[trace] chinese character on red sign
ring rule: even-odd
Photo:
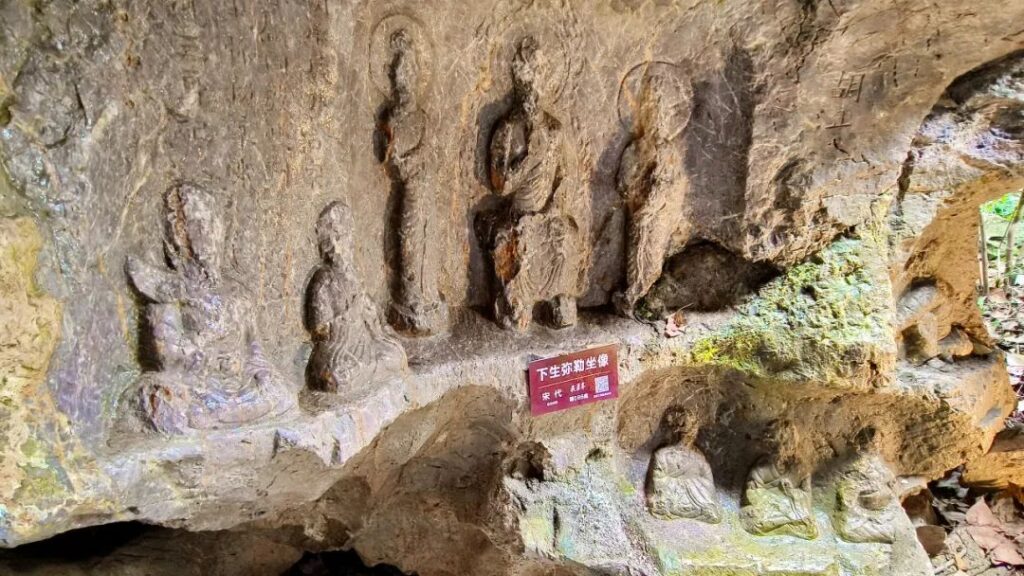
[[[528,368],[531,403],[531,413],[536,416],[602,400],[612,399],[618,396],[618,382],[617,345],[608,345],[587,350],[530,362]]]

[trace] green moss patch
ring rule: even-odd
[[[874,374],[880,372],[880,365],[890,362],[893,353],[891,291],[883,248],[876,239],[840,239],[809,260],[790,269],[782,276],[765,285],[758,295],[742,308],[740,316],[718,332],[698,341],[691,350],[689,360],[693,363],[731,368],[758,378],[797,381],[816,381],[843,386],[859,374]]]

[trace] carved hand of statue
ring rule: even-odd
[[[422,142],[426,128],[426,117],[425,112],[419,109],[413,109],[407,112],[399,112],[389,120],[388,125],[390,136],[388,144],[388,158],[397,164],[408,163],[413,159],[409,157],[414,155]]]
[[[521,184],[522,178],[519,174],[522,170],[521,166],[527,158],[529,153],[529,128],[524,118],[513,116],[502,120],[492,136],[490,144],[490,153],[489,169],[492,189],[497,193],[504,196],[513,195]]]
[[[558,177],[564,158],[559,135],[544,129],[533,131],[530,140],[530,156],[509,176],[509,186],[513,188],[516,208],[521,212],[526,213],[545,211],[550,204],[558,184]]]
[[[631,210],[636,210],[645,194],[644,190],[649,184],[650,172],[653,167],[650,162],[644,161],[640,149],[640,141],[634,140],[623,150],[616,179],[617,189],[620,195]]]
[[[127,273],[133,285],[141,294],[154,303],[170,303],[177,302],[183,299],[185,295],[185,288],[183,280],[179,275],[166,269],[150,265],[134,257],[128,257],[126,267]]]
[[[324,341],[330,337],[331,326],[337,316],[334,310],[334,295],[331,289],[330,278],[332,271],[328,266],[322,266],[314,274],[310,282],[308,290],[308,303],[305,320],[307,330],[309,331],[313,341]]]
[[[891,491],[884,489],[868,490],[861,491],[857,498],[858,504],[866,510],[875,511],[880,511],[886,508],[894,501],[894,497]]]
[[[505,174],[505,183],[502,192],[505,196],[519,197],[525,195],[529,195],[533,190],[541,184],[543,172],[543,165],[541,161],[533,158],[528,158],[508,170]]]

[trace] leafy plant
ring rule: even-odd
[[[1018,285],[1018,281],[1024,274],[1024,234],[1017,230],[1021,225],[1021,199],[1024,193],[1020,192],[1012,192],[981,206],[981,221],[983,233],[983,243],[986,260],[989,264],[985,269],[995,274],[995,286],[1004,282],[1009,285]],[[985,287],[990,284],[985,281]]]
[[[998,199],[982,205],[981,210],[983,214],[989,214],[997,216],[1003,220],[1008,222],[1015,211],[1020,200],[1020,193],[1013,192],[1005,195]]]

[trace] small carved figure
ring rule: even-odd
[[[857,457],[844,471],[837,485],[836,502],[837,509],[834,518],[834,524],[837,532],[845,541],[861,543],[867,542],[886,543],[893,543],[896,537],[897,516],[903,512],[893,487],[894,476],[886,464],[878,456],[865,454]]]
[[[423,337],[447,331],[448,311],[438,292],[439,257],[433,253],[436,218],[432,213],[434,206],[431,197],[431,187],[427,179],[423,147],[427,120],[425,112],[416,102],[421,72],[413,34],[403,27],[388,33],[388,75],[391,93],[382,119],[380,132],[385,140],[384,161],[399,195],[398,276],[388,320],[399,330]]]
[[[170,269],[150,265],[130,257],[126,265],[129,278],[145,300],[143,341],[152,353],[152,367],[143,374],[140,384],[140,402],[143,415],[153,428],[163,433],[182,433],[190,429],[208,429],[253,422],[280,414],[294,407],[294,394],[265,357],[252,324],[252,307],[241,286],[221,277],[221,249],[223,228],[211,195],[194,186],[184,183],[171,189],[165,196],[165,254]]]
[[[923,364],[938,356],[949,363],[957,358],[969,356],[974,352],[974,344],[968,334],[960,327],[952,324],[950,320],[951,309],[940,288],[932,282],[915,284],[900,297],[897,307],[897,326],[901,336],[900,352],[902,357],[917,365]]]
[[[622,314],[631,315],[637,303],[651,288],[661,275],[664,262],[669,253],[671,238],[682,219],[683,204],[688,182],[683,170],[685,153],[684,141],[680,136],[688,123],[691,113],[690,88],[662,70],[668,66],[652,62],[634,70],[640,74],[636,94],[632,95],[632,140],[623,151],[617,176],[617,187],[627,211],[626,285],[624,291],[616,295],[615,304]]]
[[[307,329],[311,333],[314,347],[307,368],[307,377],[310,387],[318,390],[346,394],[363,392],[376,380],[401,372],[406,366],[406,355],[400,344],[385,332],[376,307],[366,294],[354,271],[352,250],[354,226],[349,208],[341,202],[333,202],[325,208],[318,219],[317,228],[318,245],[322,263],[312,277],[307,290]]]
[[[543,302],[547,304],[552,325],[562,328],[576,323],[576,302],[583,274],[583,240],[567,175],[569,169],[561,122],[545,108],[542,75],[547,74],[545,55],[534,36],[526,36],[517,44],[511,67],[513,86],[513,108],[498,123],[490,140],[488,166],[491,189],[507,201],[502,211],[505,215],[491,243],[496,277],[500,285],[500,292],[495,303],[495,316],[504,327],[524,329],[530,325],[535,304]]]
[[[716,491],[711,469],[703,454],[688,445],[673,445],[660,448],[654,453],[647,494],[647,504],[652,515],[666,519],[686,518],[716,524],[722,520],[722,512],[716,497]]]
[[[745,529],[753,534],[764,535],[791,535],[806,539],[815,539],[818,533],[812,510],[811,481],[810,476],[798,477],[792,473],[782,470],[775,462],[768,458],[764,458],[753,467],[749,474],[744,493],[743,502],[740,514]]]

